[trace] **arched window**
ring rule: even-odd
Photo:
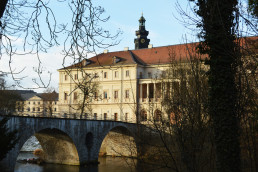
[[[142,110],[140,114],[140,121],[147,121],[147,112],[144,110]]]
[[[154,114],[154,121],[157,122],[161,121],[162,117],[162,114],[160,110],[156,110]]]

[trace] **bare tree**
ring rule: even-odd
[[[13,56],[30,54],[35,56],[38,60],[38,66],[34,70],[38,76],[38,78],[32,80],[39,88],[49,86],[51,78],[51,73],[49,73],[49,82],[44,82],[42,77],[45,71],[42,65],[40,54],[42,52],[46,52],[51,48],[59,45],[63,45],[63,51],[64,61],[63,66],[67,66],[66,61],[76,63],[87,58],[88,53],[96,53],[96,48],[106,48],[119,43],[113,40],[122,32],[119,31],[113,35],[108,31],[102,28],[101,24],[108,21],[109,17],[102,17],[104,10],[102,7],[93,5],[92,1],[85,0],[67,1],[58,1],[59,5],[68,6],[71,18],[63,22],[57,20],[54,9],[50,1],[47,2],[39,0],[33,2],[16,0],[5,0],[0,2],[0,41],[1,47],[0,52],[1,58],[8,56],[9,58],[9,71],[18,86],[22,86],[21,81],[24,77],[19,77],[15,74],[21,73],[24,69],[18,72],[12,64]],[[14,44],[18,39],[23,41],[23,46],[18,46]],[[66,37],[64,41],[60,40],[60,34],[62,38]]]
[[[46,89],[40,96],[43,100],[43,105],[42,103],[43,111],[44,116],[48,116],[52,117],[55,112],[56,114],[56,106],[58,99],[58,93],[56,93],[54,88],[52,87],[50,87]]]
[[[240,135],[241,153],[241,157],[243,166],[243,170],[253,171],[257,171],[258,167],[258,163],[257,159],[258,157],[257,152],[258,148],[257,146],[258,142],[257,138],[257,124],[258,126],[257,119],[257,99],[258,95],[257,90],[257,64],[257,47],[257,39],[245,38],[247,39],[242,39],[241,44],[244,45],[241,50],[243,55],[238,63],[239,63],[239,67],[237,71],[236,82],[237,80],[237,87],[239,91],[238,111],[240,122],[241,131]]]

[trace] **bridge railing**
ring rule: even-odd
[[[106,121],[104,120],[111,121],[116,121],[121,122],[134,123],[136,123],[132,121],[134,120],[122,120],[118,118],[111,117],[97,116],[87,114],[89,115],[70,114],[57,114],[47,115],[25,114],[12,114],[6,115],[0,114],[2,116],[16,116],[27,117],[48,118],[53,118],[70,119],[76,119],[97,120]]]

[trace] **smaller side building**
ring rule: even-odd
[[[26,116],[45,117],[57,117],[59,116],[58,109],[58,95],[59,94],[54,91],[50,93],[37,93],[31,90],[27,91],[19,90],[15,90],[16,92],[20,94],[22,100],[16,102],[16,105],[15,114],[21,116]]]

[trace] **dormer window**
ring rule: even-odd
[[[113,58],[113,64],[115,64],[119,62],[120,60],[120,58],[116,57],[115,55]]]
[[[89,65],[91,62],[90,60],[86,59],[84,60],[83,61],[83,66]]]

